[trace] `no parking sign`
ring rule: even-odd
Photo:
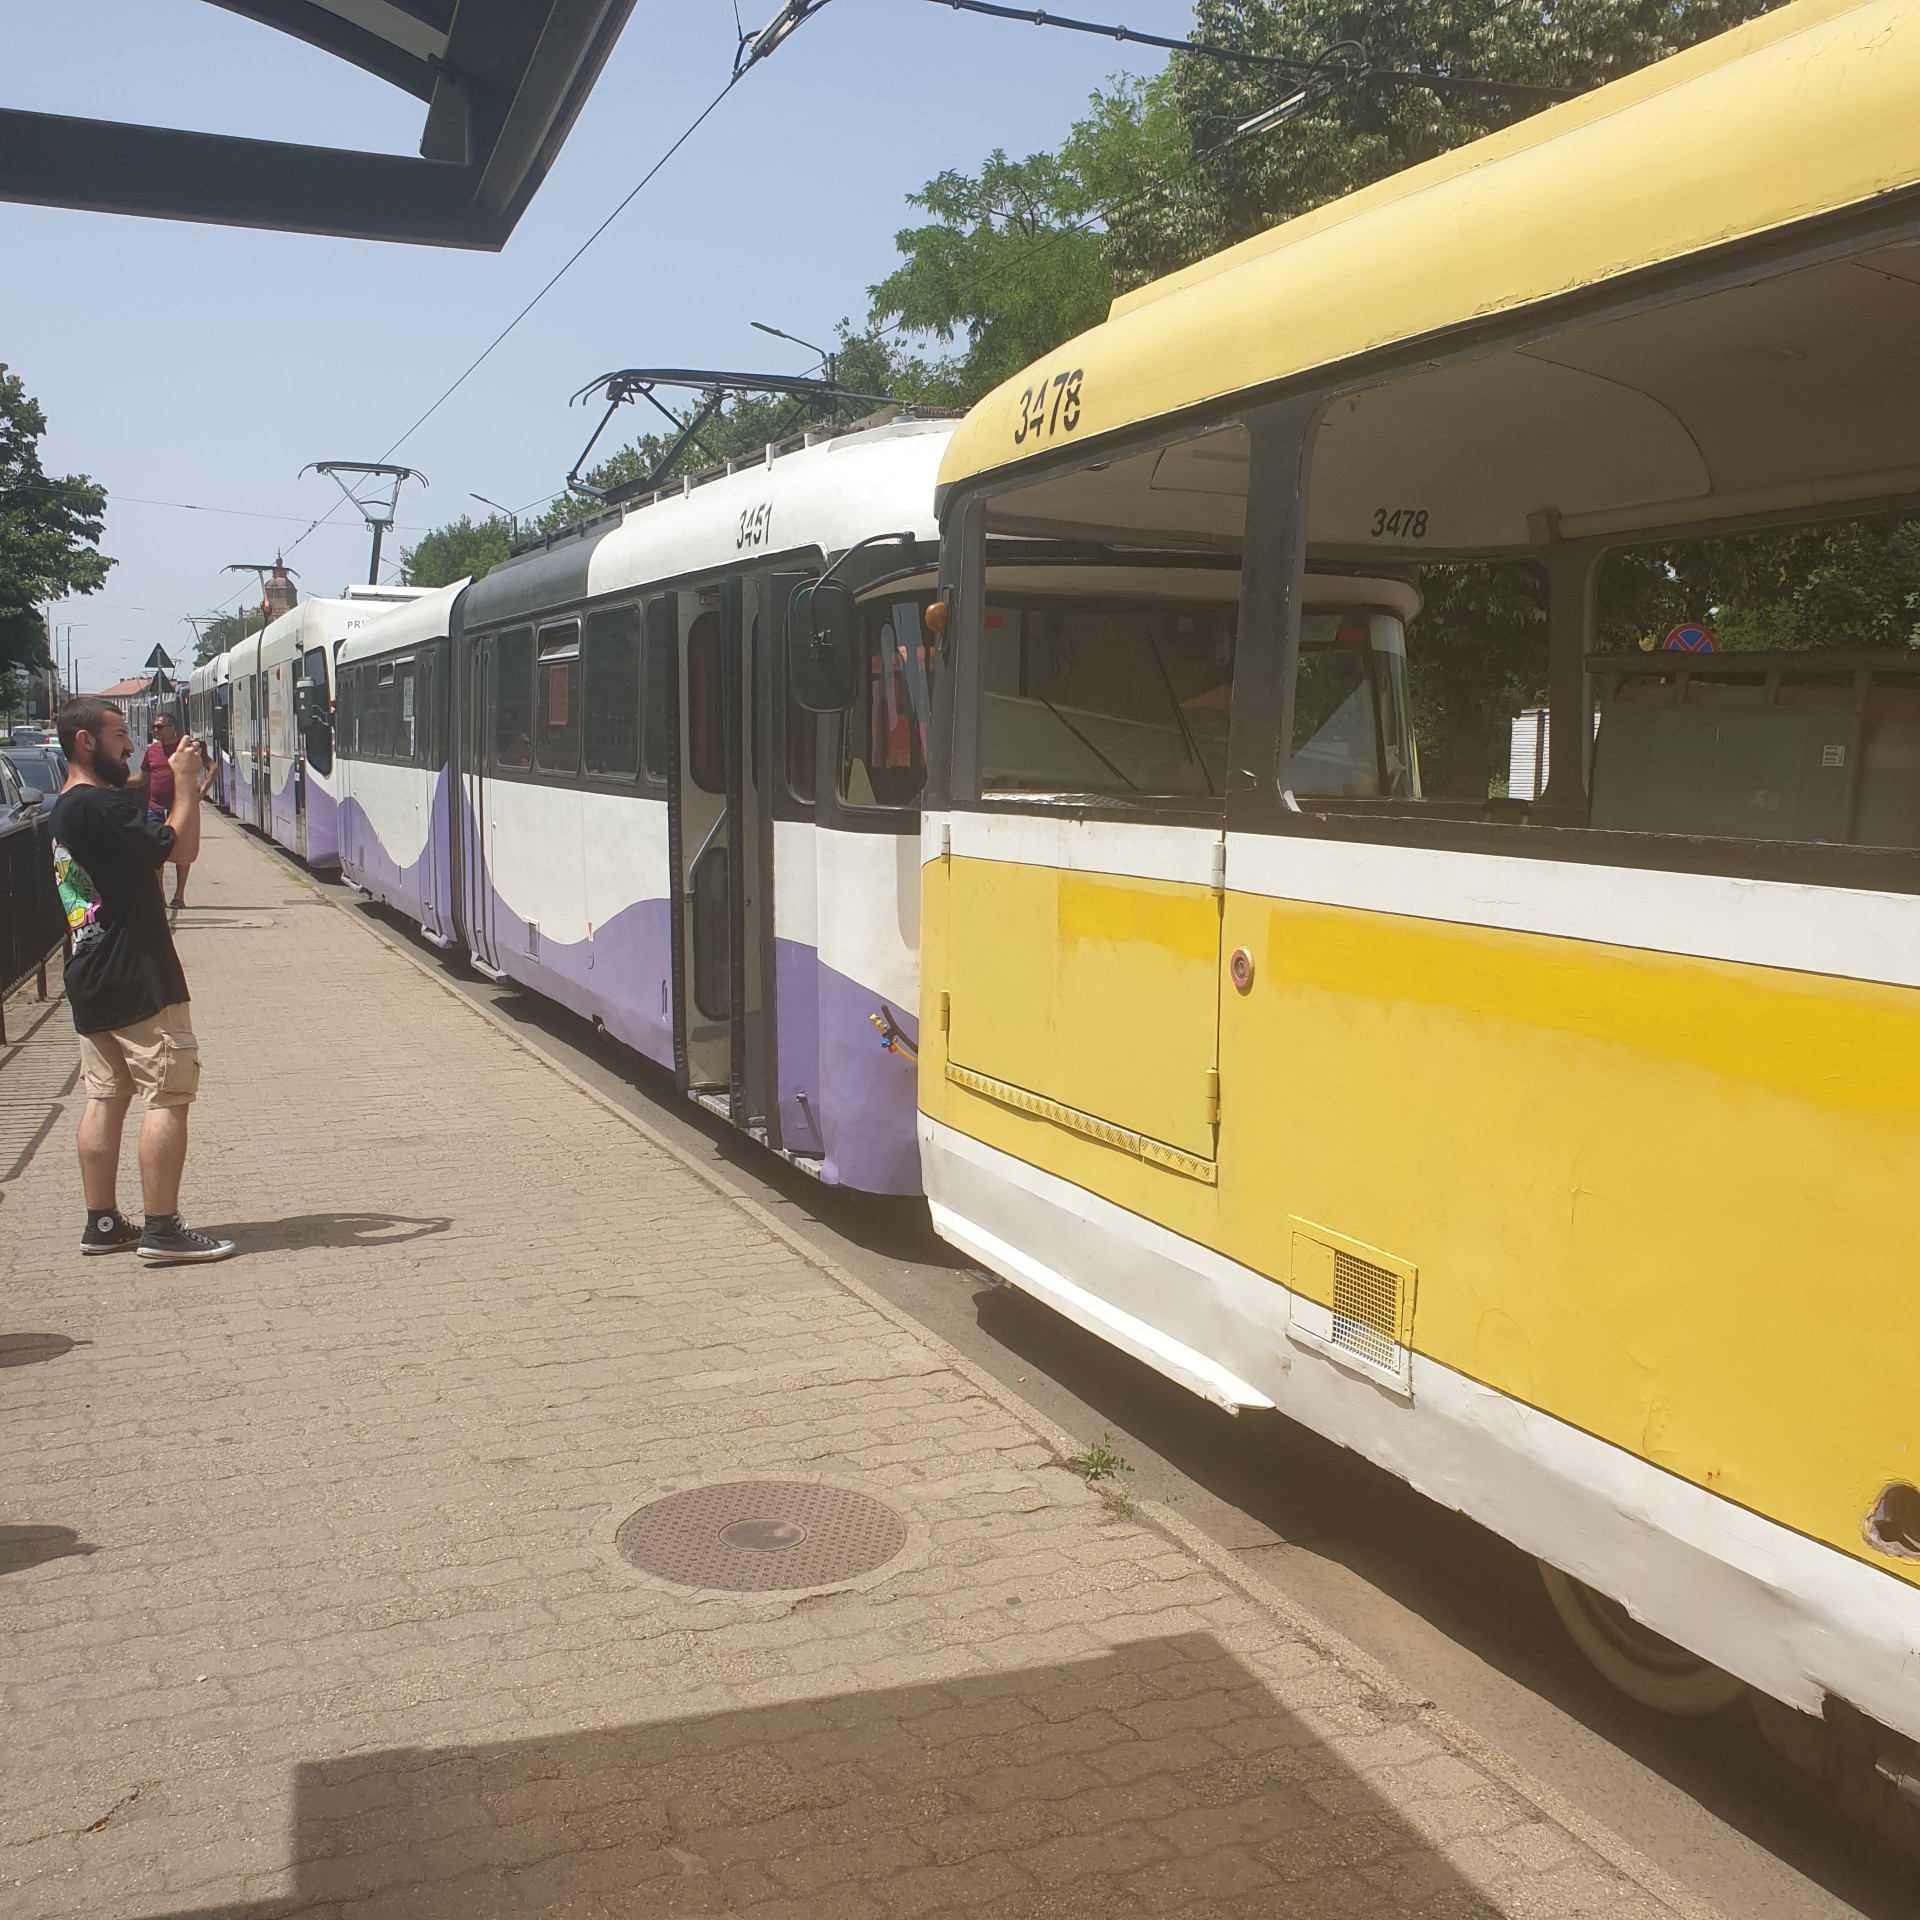
[[[1663,651],[1698,653],[1712,653],[1717,650],[1713,632],[1703,624],[1688,622],[1675,626],[1666,637]]]

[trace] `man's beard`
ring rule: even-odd
[[[124,788],[130,779],[130,759],[112,757],[101,744],[96,743],[91,755],[91,768],[96,778],[113,787]]]

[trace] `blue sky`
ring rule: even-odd
[[[49,412],[48,468],[89,473],[112,494],[105,549],[120,561],[101,593],[65,604],[84,686],[133,670],[157,641],[180,659],[191,637],[180,616],[233,602],[238,580],[223,563],[268,559],[337,498],[329,480],[298,472],[316,458],[377,458],[602,218],[725,79],[736,37],[730,0],[642,0],[557,165],[503,253],[462,253],[0,205],[0,354]],[[971,168],[996,144],[1018,155],[1054,145],[1109,74],[1155,70],[1161,56],[1085,36],[992,22],[917,0],[834,0],[745,82],[516,334],[399,455],[430,479],[402,496],[400,525],[417,529],[476,508],[470,490],[519,507],[555,490],[591,426],[567,396],[609,367],[684,363],[807,371],[808,355],[749,330],[755,318],[822,342],[842,315],[864,316],[867,287],[890,270],[907,194],[945,167]],[[195,0],[0,0],[0,105],[401,152],[417,150],[420,104],[292,40]],[[367,535],[344,512],[288,555],[308,593],[365,577]],[[1192,24],[1183,0],[1125,0],[1127,25],[1179,36]],[[774,0],[740,0],[752,28]]]

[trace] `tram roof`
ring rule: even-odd
[[[1022,432],[1022,392],[1079,369],[1077,448],[1157,423],[1201,425],[1238,401],[1428,366],[1583,321],[1583,301],[1597,314],[1673,299],[1675,286],[1749,286],[1778,271],[1780,258],[1869,260],[1892,296],[1861,286],[1864,313],[1818,319],[1840,288],[1763,321],[1751,312],[1731,350],[1832,361],[1836,345],[1857,354],[1863,324],[1883,375],[1920,319],[1920,253],[1907,244],[1920,218],[1920,5],[1914,0],[1800,0],[1731,32],[1303,216],[1114,301],[1108,319],[987,395],[964,419],[941,468],[942,490],[990,472],[1052,467],[1066,434]],[[1806,503],[1818,489],[1864,500],[1920,492],[1920,469],[1894,476],[1891,463],[1836,481],[1828,448],[1790,477],[1744,459],[1711,457],[1716,422],[1698,420],[1702,339],[1654,372],[1644,337],[1634,371],[1596,364],[1590,412],[1612,408],[1671,446],[1666,476],[1616,485],[1615,520],[1672,489],[1653,520],[1670,525]],[[1453,545],[1515,545],[1513,513],[1489,511],[1480,518],[1501,534]],[[1879,392],[1882,413],[1905,397]]]

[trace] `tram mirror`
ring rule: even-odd
[[[851,591],[839,582],[825,580],[801,586],[790,601],[787,629],[789,683],[796,705],[811,713],[840,713],[852,703],[859,683],[855,631],[855,605]]]

